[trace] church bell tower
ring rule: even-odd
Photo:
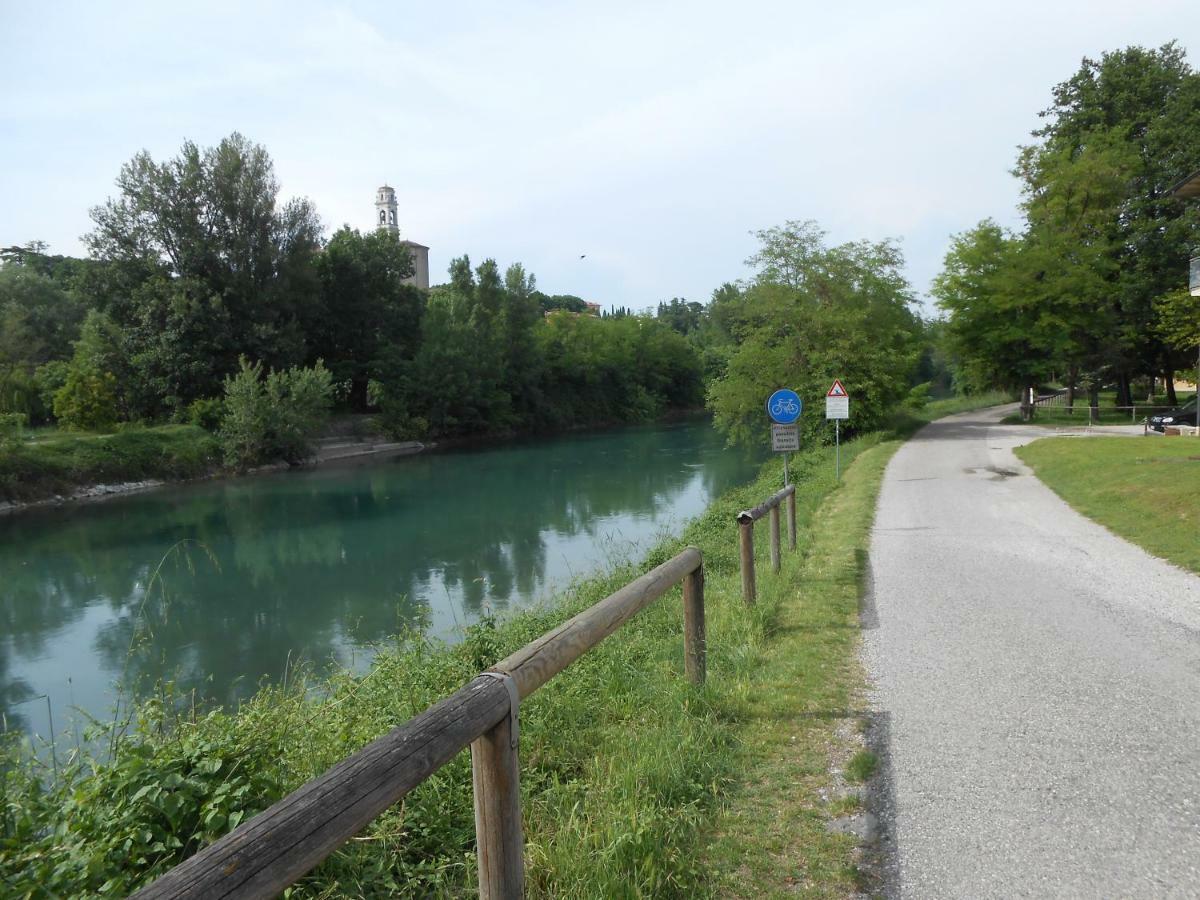
[[[397,214],[398,210],[395,192],[393,188],[385,184],[377,190],[376,211],[377,228],[385,228],[395,235],[399,234]]]
[[[412,275],[404,279],[405,283],[412,284],[423,290],[429,290],[429,247],[410,240],[400,240],[400,232],[398,224],[398,209],[395,190],[386,184],[377,189],[375,205],[376,209],[376,229],[386,229],[389,234],[408,250],[413,264]]]

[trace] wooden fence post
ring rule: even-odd
[[[775,505],[769,511],[770,556],[773,573],[779,573],[781,566],[780,529],[780,513],[779,506]]]
[[[789,549],[795,550],[797,545],[796,501],[794,491],[788,495],[787,502],[787,510]]]
[[[518,752],[514,732],[517,727],[516,686],[512,685],[509,690],[512,701],[509,715],[470,745],[471,750],[479,877],[479,894],[482,900],[520,900],[523,896],[523,839],[520,800]]]
[[[685,646],[685,670],[688,680],[694,684],[703,684],[706,676],[706,634],[704,600],[704,572],[702,564],[685,576],[683,583],[684,626]]]
[[[756,590],[754,564],[753,533],[753,520],[749,519],[745,521],[739,521],[741,574],[743,600],[746,605],[753,605],[756,600]]]

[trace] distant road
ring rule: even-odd
[[[1200,578],[1156,559],[1074,512],[1029,472],[1011,451],[1037,435],[1026,427],[997,425],[1007,408],[950,417],[929,426],[897,452],[886,473],[869,555],[873,590],[864,609],[865,661],[873,682],[874,734],[884,764],[876,799],[890,896],[920,898],[1200,897]]]

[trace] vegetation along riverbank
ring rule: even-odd
[[[897,443],[895,433],[872,433],[843,447],[844,480],[835,483],[830,448],[817,446],[794,458],[801,551],[788,554],[780,576],[771,575],[760,540],[760,603],[748,610],[740,599],[734,514],[779,488],[780,461],[770,461],[754,483],[727,493],[681,535],[656,548],[638,571],[693,543],[704,551],[707,579],[709,680],[699,691],[683,679],[679,598],[668,595],[522,706],[522,780],[529,890],[534,897],[714,894],[713,854],[746,859],[726,870],[727,892],[750,893],[756,884],[805,883],[820,893],[841,893],[855,885],[855,839],[823,832],[825,822],[853,807],[852,799],[828,795],[835,719],[817,714],[847,710],[861,682],[854,656],[858,596],[855,548],[862,548],[883,463]],[[553,608],[475,626],[453,647],[411,636],[397,638],[366,676],[338,675],[317,691],[301,677],[264,689],[237,711],[202,711],[172,695],[169,686],[87,747],[36,761],[9,744],[3,764],[0,877],[15,896],[121,894],[156,875],[394,725],[463,684],[479,671],[629,580],[633,567],[579,583]],[[300,896],[429,895],[469,890],[474,874],[469,758],[464,753],[309,876],[297,889]],[[895,423],[901,435],[947,407],[939,403]],[[798,791],[767,790],[771,778],[795,781]],[[787,854],[774,851],[781,829],[787,832]],[[837,540],[819,537],[836,526]]]

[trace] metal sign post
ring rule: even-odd
[[[826,395],[826,420],[835,420],[835,469],[836,479],[840,481],[840,421],[849,417],[849,395],[839,379],[836,379]]]

